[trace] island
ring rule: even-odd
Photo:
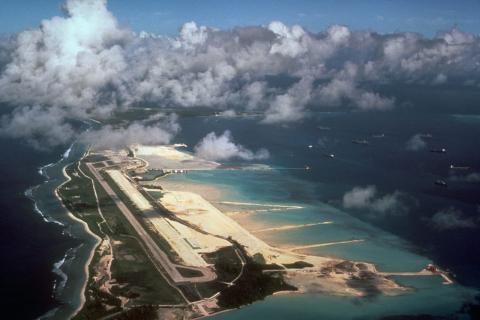
[[[365,239],[347,239],[343,241],[288,248],[277,248],[261,240],[255,234],[266,230],[248,230],[223,211],[220,204],[213,204],[204,198],[198,186],[168,182],[165,177],[172,174],[183,174],[195,170],[216,170],[221,164],[202,159],[182,150],[183,145],[142,146],[132,145],[120,150],[102,150],[89,148],[80,160],[66,166],[63,171],[66,179],[55,192],[66,208],[77,218],[85,222],[97,239],[97,245],[87,266],[88,279],[84,289],[84,301],[73,319],[191,319],[209,316],[248,305],[273,294],[313,292],[327,294],[363,297],[376,294],[395,295],[405,293],[411,290],[394,281],[390,276],[407,275],[441,275],[447,284],[451,281],[446,273],[430,265],[420,272],[403,273],[379,272],[372,263],[304,254],[305,249],[342,243],[361,242]],[[302,207],[227,201],[223,205],[237,206],[241,212],[253,207],[266,206],[271,210],[296,210]],[[286,230],[299,226],[289,225],[276,228]]]

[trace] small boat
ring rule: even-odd
[[[371,136],[374,138],[384,138],[385,136],[385,134],[383,133],[379,134],[375,134]]]
[[[334,158],[335,156],[333,153],[331,154],[324,154],[325,157],[330,158]]]
[[[370,143],[367,140],[363,139],[355,139],[351,141],[353,142],[352,143],[356,144],[367,145]]]
[[[310,170],[310,167],[309,166],[305,166],[305,170]]]
[[[445,153],[447,152],[446,148],[442,148],[440,149],[431,149],[430,152],[435,153]]]
[[[435,183],[435,185],[445,187],[447,187],[447,183],[443,180],[439,180],[441,179],[437,180],[433,183]]]
[[[308,145],[308,148],[311,149],[313,148],[313,145]]]

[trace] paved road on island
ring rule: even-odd
[[[148,254],[157,266],[161,266],[168,274],[171,279],[176,283],[199,282],[206,282],[214,280],[216,277],[215,273],[208,269],[204,268],[187,267],[187,268],[201,271],[205,275],[198,277],[184,277],[181,275],[176,267],[186,267],[184,266],[172,263],[166,254],[162,251],[151,237],[145,230],[130,210],[118,196],[115,192],[98,172],[92,164],[86,162],[86,164],[90,171],[106,192],[112,199],[125,217],[129,222],[146,247]]]

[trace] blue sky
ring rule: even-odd
[[[246,25],[263,25],[273,20],[279,20],[287,24],[299,24],[312,31],[319,31],[332,24],[343,24],[357,30],[372,30],[384,33],[400,31],[412,31],[431,36],[437,32],[449,29],[455,25],[467,32],[480,33],[480,0],[376,0],[323,0],[242,0],[184,0],[180,1],[148,0],[109,0],[109,7],[122,24],[128,26],[137,31],[143,30],[163,34],[175,34],[180,26],[185,22],[193,20],[200,24],[223,29]],[[12,33],[37,26],[42,19],[61,14],[61,0],[1,0],[0,9],[0,33]]]

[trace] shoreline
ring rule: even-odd
[[[320,293],[337,292],[333,294],[351,295],[360,297],[369,294],[362,291],[362,288],[352,288],[342,289],[342,276],[337,277],[329,284],[324,284],[324,289],[317,289],[307,284],[314,281],[308,273],[314,271],[319,261],[326,259],[350,262],[363,265],[370,272],[377,275],[379,283],[378,289],[386,296],[404,294],[408,289],[390,277],[387,272],[377,271],[377,262],[361,259],[362,261],[351,260],[329,255],[317,255],[309,250],[319,247],[358,243],[364,243],[366,239],[352,239],[320,242],[320,243],[292,245],[284,241],[273,241],[266,231],[266,235],[255,231],[263,228],[267,231],[281,231],[287,229],[335,223],[331,221],[316,222],[297,226],[287,225],[273,225],[259,223],[249,215],[235,214],[237,212],[227,212],[232,208],[231,205],[244,206],[256,206],[267,207],[274,212],[279,206],[283,210],[304,208],[297,205],[293,206],[261,203],[250,203],[225,201],[223,190],[214,190],[219,187],[208,183],[184,179],[169,181],[169,177],[160,177],[157,181],[163,190],[163,195],[159,200],[167,209],[186,221],[200,227],[204,224],[189,213],[197,211],[202,215],[210,209],[206,207],[210,206],[215,210],[221,211],[225,217],[232,220],[246,230],[249,234],[253,234],[261,242],[265,242],[267,250],[260,251],[264,257],[273,252],[280,255],[287,255],[280,259],[266,259],[268,263],[275,263],[287,259],[289,255],[304,257],[299,261],[306,261],[316,266],[302,269],[287,270],[286,276],[292,280],[286,282],[293,285],[300,290],[293,292],[278,292],[273,295],[312,293]],[[444,279],[444,283],[452,284],[451,280],[445,280],[444,271],[427,273],[423,270],[406,273],[398,272],[402,275],[417,276],[440,276]],[[236,239],[249,250],[249,241]],[[204,201],[208,206],[203,205],[198,200]],[[244,208],[237,213],[249,211]]]
[[[308,265],[295,268],[287,268],[282,271],[286,274],[285,282],[297,288],[296,293],[326,293],[334,295],[365,296],[364,287],[354,288],[348,284],[352,272],[360,272],[360,268],[374,274],[378,289],[385,295],[395,295],[403,293],[406,289],[394,281],[378,274],[375,264],[363,261],[352,261],[336,258],[294,252],[295,250],[276,247],[253,235],[250,229],[244,227],[236,221],[223,213],[200,195],[190,191],[177,191],[163,188],[163,195],[159,201],[167,210],[173,213],[180,219],[198,227],[213,235],[223,237],[230,237],[244,247],[248,255],[254,257],[260,254],[265,263],[271,265],[293,265],[302,262]],[[348,272],[341,267],[344,263],[352,270]],[[321,280],[317,279],[320,271],[323,275]],[[328,245],[336,244],[336,242],[321,244]],[[328,277],[324,277],[324,270],[328,273]],[[338,243],[354,242],[350,240]],[[274,269],[266,271],[279,271]]]
[[[296,293],[328,293],[334,295],[344,295],[362,297],[368,294],[367,287],[354,287],[349,285],[352,274],[364,270],[376,275],[375,279],[378,290],[387,295],[395,295],[403,293],[406,289],[395,281],[379,273],[373,263],[358,261],[350,261],[336,258],[299,253],[294,253],[294,249],[280,248],[252,235],[252,228],[241,225],[237,220],[230,217],[215,206],[219,205],[253,206],[263,207],[260,211],[302,209],[302,206],[298,206],[258,203],[225,201],[223,190],[217,191],[216,186],[208,183],[191,183],[184,181],[177,181],[169,185],[161,182],[169,179],[155,179],[163,189],[162,196],[158,201],[168,210],[187,223],[195,226],[216,237],[231,237],[244,247],[249,256],[256,257],[259,253],[266,264],[277,264],[284,265],[286,283],[299,289],[295,292],[279,291],[273,295],[280,295]],[[87,300],[86,291],[89,282],[90,272],[90,267],[96,251],[103,238],[92,232],[85,220],[77,217],[65,207],[59,190],[74,178],[67,174],[67,167],[72,164],[85,158],[89,154],[87,149],[76,161],[65,163],[60,162],[63,166],[61,172],[64,179],[54,190],[55,196],[72,221],[81,222],[82,231],[91,236],[94,241],[89,248],[88,255],[83,265],[82,272],[84,279],[80,284],[81,288],[75,292],[75,298],[79,298],[78,302],[66,304],[64,313],[68,312],[67,318],[71,318],[78,314],[84,307]],[[336,242],[326,243],[306,246],[305,248],[336,244]],[[346,240],[337,243],[359,242],[364,240]],[[52,319],[58,315],[60,307],[53,311]],[[308,265],[289,267],[286,265],[294,265],[300,262]],[[141,202],[139,208],[149,211],[150,207],[144,207]],[[317,279],[319,271],[323,273],[322,280]],[[329,221],[321,223],[313,223],[312,225],[333,223]],[[202,198],[202,193],[210,195],[206,199]],[[199,213],[190,215],[190,210]],[[267,270],[263,272],[272,272],[275,270]],[[184,189],[194,189],[189,192]],[[178,187],[182,191],[175,191]],[[205,217],[209,223],[205,224]],[[303,249],[302,246],[295,249]]]
[[[304,244],[293,244],[280,239],[275,234],[275,229],[280,229],[286,226],[282,223],[274,224],[259,221],[254,218],[256,214],[249,214],[247,212],[256,211],[243,208],[238,209],[239,204],[245,205],[247,203],[232,200],[231,190],[223,190],[217,185],[195,181],[189,181],[188,178],[180,181],[176,180],[171,181],[169,176],[162,176],[155,181],[165,192],[174,191],[187,191],[199,195],[224,214],[259,239],[278,249],[287,249],[291,247],[299,246]],[[271,210],[269,211],[300,209],[304,207],[296,205],[290,205],[268,204],[264,203],[260,204],[252,203],[248,204],[265,208],[259,210]],[[316,225],[328,224],[332,222],[324,220],[310,224],[313,226]],[[259,232],[263,230],[272,229],[273,232]],[[328,258],[337,259],[341,259],[333,256],[327,256]],[[244,211],[246,214],[240,214]],[[307,255],[311,254],[310,251]]]
[[[24,193],[25,197],[33,202],[33,211],[41,216],[45,223],[53,223],[62,227],[62,233],[67,234],[69,238],[80,240],[80,245],[69,247],[65,252],[61,260],[55,261],[52,266],[51,272],[61,279],[55,279],[52,284],[53,288],[52,294],[57,305],[37,317],[37,319],[69,319],[74,317],[83,307],[86,301],[85,292],[89,276],[89,266],[94,256],[97,247],[101,239],[89,229],[87,223],[76,217],[67,209],[58,193],[58,189],[66,183],[71,180],[65,172],[66,167],[82,158],[86,152],[82,152],[80,158],[70,159],[76,143],[75,141],[67,148],[58,161],[49,163],[40,167],[37,172],[46,179],[40,184],[28,188]],[[57,201],[58,208],[61,208],[66,214],[59,217],[60,221],[45,212],[45,208],[40,209],[38,202],[40,200],[39,195],[34,195],[35,191],[50,183],[56,183],[52,186],[47,186],[53,190],[47,192],[46,196],[50,197],[54,196],[50,199]],[[81,271],[77,266],[84,257],[86,258]],[[62,297],[66,288],[70,291],[68,296]],[[47,169],[54,170],[56,173],[49,175],[46,171]],[[60,280],[65,284],[62,286],[57,285]],[[93,245],[90,250],[86,251],[89,245]],[[76,286],[80,286],[80,290],[75,290]],[[85,279],[80,283],[81,276]],[[58,274],[63,273],[65,278]],[[65,270],[61,268],[68,268]]]
[[[84,221],[74,216],[65,206],[61,198],[58,193],[59,188],[61,188],[65,184],[72,180],[66,173],[66,167],[73,163],[68,163],[62,168],[62,172],[66,180],[56,187],[54,192],[55,196],[61,204],[64,209],[68,212],[68,216],[73,220],[82,224],[86,233],[91,236],[95,239],[95,244],[90,253],[85,264],[83,268],[85,279],[82,284],[82,288],[80,294],[80,305],[74,310],[72,315],[68,318],[74,318],[81,310],[85,304],[86,301],[85,292],[88,283],[90,271],[89,270],[90,265],[95,253],[96,249],[101,242],[102,238],[99,237],[89,229],[88,224]],[[83,159],[86,153],[85,152],[83,156],[79,160]]]

